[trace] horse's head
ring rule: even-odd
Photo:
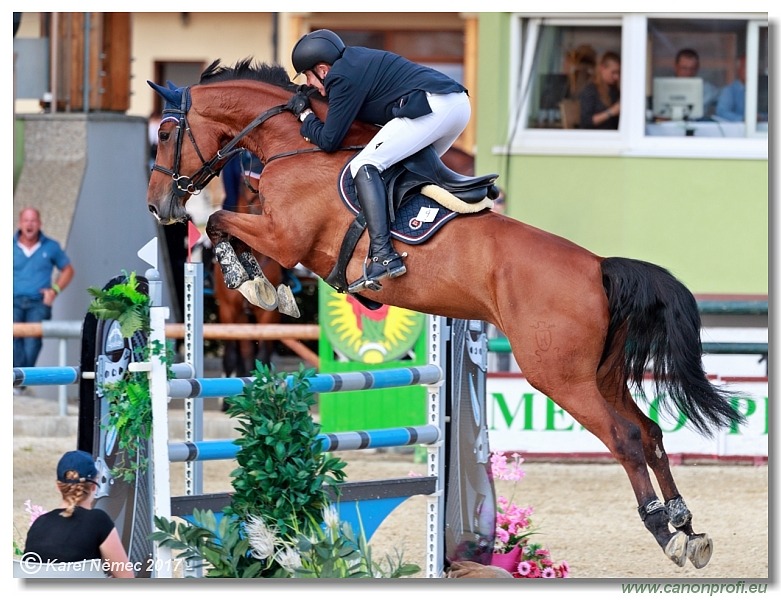
[[[215,61],[201,76],[201,84],[191,87],[178,87],[169,82],[166,87],[147,82],[165,101],[158,133],[157,153],[150,180],[147,198],[149,211],[163,224],[185,221],[187,217],[185,205],[190,196],[201,192],[231,158],[247,146],[247,136],[273,115],[287,112],[291,125],[297,125],[295,117],[284,109],[287,100],[295,89],[282,67],[254,66],[245,61],[232,68],[218,67],[219,61]],[[256,83],[229,80],[253,79],[261,81],[272,72],[276,78],[269,94],[260,94]],[[257,148],[249,147],[257,154]]]
[[[151,82],[147,82],[164,100],[164,108],[158,132],[158,141],[157,152],[148,190],[148,209],[163,225],[186,220],[187,216],[184,206],[190,195],[197,192],[190,177],[181,175],[184,140],[189,130],[186,116],[191,104],[189,88],[178,88],[170,82],[166,88]],[[170,176],[170,189],[166,186]]]

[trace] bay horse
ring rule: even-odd
[[[488,209],[452,218],[428,243],[413,245],[395,241],[397,251],[406,252],[407,274],[364,295],[369,301],[452,318],[481,320],[494,325],[508,337],[515,359],[531,386],[548,396],[602,442],[627,473],[643,524],[666,554],[679,567],[689,559],[696,568],[704,567],[712,555],[712,540],[706,533],[694,533],[691,514],[676,485],[663,444],[661,428],[640,410],[631,392],[644,399],[642,381],[648,372],[653,378],[659,399],[687,416],[689,424],[704,435],[746,420],[729,402],[729,392],[710,383],[703,370],[699,311],[693,294],[664,268],[636,259],[600,256],[564,238]],[[201,190],[235,148],[247,148],[266,165],[259,186],[264,209],[260,215],[216,211],[208,220],[207,233],[214,244],[224,248],[221,264],[239,275],[232,287],[245,284],[253,275],[241,272],[246,262],[235,259],[252,248],[290,268],[299,262],[324,279],[334,268],[345,233],[355,217],[342,204],[337,188],[337,176],[356,150],[373,138],[376,126],[355,122],[344,141],[344,148],[329,154],[321,151],[299,135],[300,122],[284,107],[296,89],[281,66],[253,63],[248,59],[228,68],[215,61],[204,72],[198,84],[183,88],[148,83],[165,101],[164,116],[158,134],[158,152],[147,195],[148,209],[162,225],[185,220],[187,198]],[[349,282],[360,277],[369,242],[363,235],[346,269]],[[313,97],[312,110],[325,121],[327,103]],[[661,490],[661,501],[650,479],[652,471]],[[584,524],[590,509],[584,507]]]

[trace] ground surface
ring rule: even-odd
[[[539,541],[549,548],[555,562],[568,561],[573,578],[584,580],[611,578],[691,579],[697,578],[729,580],[769,578],[769,491],[767,466],[733,465],[684,465],[673,468],[678,485],[694,517],[695,531],[709,533],[714,541],[714,555],[709,565],[699,571],[689,564],[679,569],[664,556],[638,518],[629,482],[621,468],[613,464],[566,464],[526,462],[526,477],[512,488],[510,482],[497,482],[497,494],[512,495],[516,503],[533,506]],[[24,509],[25,499],[51,509],[59,500],[54,484],[55,465],[62,453],[75,447],[75,417],[67,417],[56,427],[43,421],[56,421],[56,402],[15,396],[13,455],[14,474],[13,493],[14,539],[22,543],[30,519]],[[380,527],[371,542],[375,559],[402,549],[406,560],[425,566],[425,528],[426,500],[415,496],[404,502]],[[378,479],[424,473],[426,466],[415,461],[413,454],[371,451],[342,453],[350,480]],[[230,491],[230,462],[205,462],[206,492]],[[207,411],[207,437],[231,437],[232,424],[218,411]],[[181,495],[184,478],[180,469],[172,469],[172,492]],[[34,421],[43,433],[35,433],[30,421]],[[177,418],[173,410],[171,422]]]

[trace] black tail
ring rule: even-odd
[[[642,384],[647,369],[652,371],[656,394],[662,404],[673,402],[695,429],[710,437],[717,429],[746,421],[728,400],[734,394],[714,386],[707,378],[703,368],[700,332],[701,322],[696,300],[689,290],[668,271],[656,265],[637,260],[621,258],[607,258],[602,261],[603,284],[609,300],[610,321],[606,343],[606,356],[613,343],[624,343],[624,375],[630,386],[645,399]]]

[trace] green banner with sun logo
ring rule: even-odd
[[[425,364],[427,356],[427,315],[404,309],[385,305],[377,310],[369,310],[352,296],[338,293],[331,287],[321,283],[319,294],[319,311],[318,320],[321,328],[320,351],[320,373],[330,373],[384,369]],[[413,387],[320,394],[318,407],[320,423],[324,432],[330,432],[421,425],[426,423],[425,401],[427,392],[421,385]]]

